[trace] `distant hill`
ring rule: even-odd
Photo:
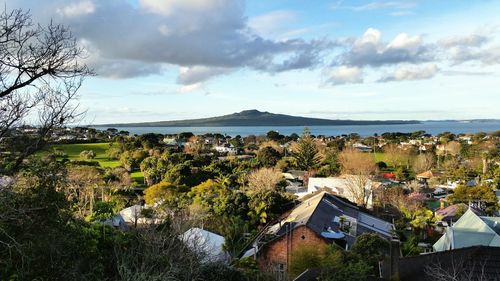
[[[386,125],[399,124],[416,124],[421,122],[413,120],[408,121],[398,120],[381,121],[379,120],[372,121],[352,120],[335,120],[315,118],[311,118],[269,113],[256,110],[246,110],[241,112],[217,117],[184,120],[149,122],[133,123],[109,124],[104,124],[99,126],[120,127],[224,127],[233,126],[237,127],[246,126],[316,126],[339,125],[378,125],[382,124]]]

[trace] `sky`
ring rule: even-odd
[[[86,112],[83,124],[118,123],[186,119],[216,116],[252,109],[292,115],[333,119],[381,120],[402,119],[422,120],[500,118],[500,1],[474,0],[331,1],[281,0],[6,0],[4,6],[8,9],[21,8],[30,10],[34,21],[44,24],[51,20],[69,27],[86,54],[85,61],[97,75],[86,79],[79,95],[80,109]]]

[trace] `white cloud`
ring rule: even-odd
[[[479,47],[490,40],[487,36],[478,34],[467,34],[469,35],[459,36],[455,36],[447,37],[443,39],[439,40],[439,44],[445,48],[449,48],[459,46]]]
[[[355,6],[349,8],[355,11],[369,11],[383,9],[411,9],[415,7],[416,7],[417,3],[414,1],[374,1],[363,5]]]
[[[63,16],[61,7],[66,7],[67,13],[74,14],[78,11],[91,11],[80,8],[86,6],[63,0],[53,0],[49,2],[26,0],[12,0],[8,7],[30,8],[36,21],[47,21],[51,18],[58,22],[71,26],[73,32],[78,39],[84,39],[92,48],[92,59],[88,60],[97,73],[105,77],[116,78],[125,78],[155,74],[161,74],[165,67],[171,65],[196,69],[201,66],[211,69],[210,75],[190,74],[188,79],[193,83],[202,82],[193,80],[194,76],[203,79],[226,73],[219,69],[234,69],[245,68],[256,71],[271,72],[286,71],[294,69],[308,69],[319,63],[322,52],[332,47],[326,39],[318,40],[291,39],[279,40],[263,38],[250,27],[244,9],[244,0],[173,0],[169,1],[139,0],[138,5],[133,5],[127,0],[99,1],[98,5],[92,6],[92,13],[82,14],[76,18]],[[262,29],[265,22],[284,21],[292,18],[292,12],[283,11],[260,18]],[[58,18],[53,16],[58,7],[61,11]],[[185,81],[186,74],[178,80]],[[93,3],[86,0],[80,3]]]
[[[272,35],[281,29],[283,25],[292,21],[295,20],[296,16],[295,12],[284,10],[275,11],[261,15],[249,18],[248,22],[248,26],[258,34],[263,36],[267,36]]]
[[[334,85],[349,84],[362,83],[363,81],[363,74],[361,69],[357,67],[340,66],[332,71],[330,74],[328,80],[327,78],[327,83],[330,83]]]
[[[429,79],[434,77],[438,73],[439,69],[434,63],[430,65],[421,66],[411,65],[402,65],[397,67],[392,74],[390,74],[379,80],[382,82],[394,81],[417,80]]]
[[[388,44],[386,48],[389,49],[398,49],[407,50],[412,54],[416,54],[419,50],[419,49],[422,45],[422,38],[419,36],[409,36],[409,35],[405,33],[400,33],[402,34],[399,34]]]
[[[194,83],[196,84],[184,85],[180,86],[177,91],[179,93],[186,93],[193,92],[197,91],[202,90],[203,86],[203,84],[201,83]]]
[[[63,7],[64,8],[57,9],[57,13],[67,17],[74,17],[93,13],[95,11],[95,7],[94,3],[90,0],[83,0],[81,1],[72,3]]]
[[[139,5],[150,12],[153,13],[169,16],[176,13],[185,11],[189,11],[191,12],[196,11],[201,12],[214,11],[219,9],[223,9],[227,2],[222,0],[171,0],[167,1],[161,0],[139,0]]]
[[[431,46],[424,44],[420,36],[411,36],[405,33],[398,34],[395,38],[388,43],[382,41],[382,34],[378,29],[370,28],[359,38],[355,39],[352,45],[347,42],[347,48],[335,62],[337,65],[366,66],[368,65],[376,67],[406,62],[409,63],[418,63],[434,60],[434,55],[431,51]]]
[[[195,66],[190,67],[180,67],[179,74],[177,79],[177,83],[184,85],[191,85],[199,83],[207,80],[215,76],[221,75],[229,73],[234,70],[229,68],[219,67]]]

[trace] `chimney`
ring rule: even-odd
[[[445,207],[445,201],[442,197],[440,200],[440,210],[443,210]]]

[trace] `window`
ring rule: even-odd
[[[277,281],[283,281],[287,280],[286,277],[286,266],[284,263],[274,262],[273,265],[273,274]]]

